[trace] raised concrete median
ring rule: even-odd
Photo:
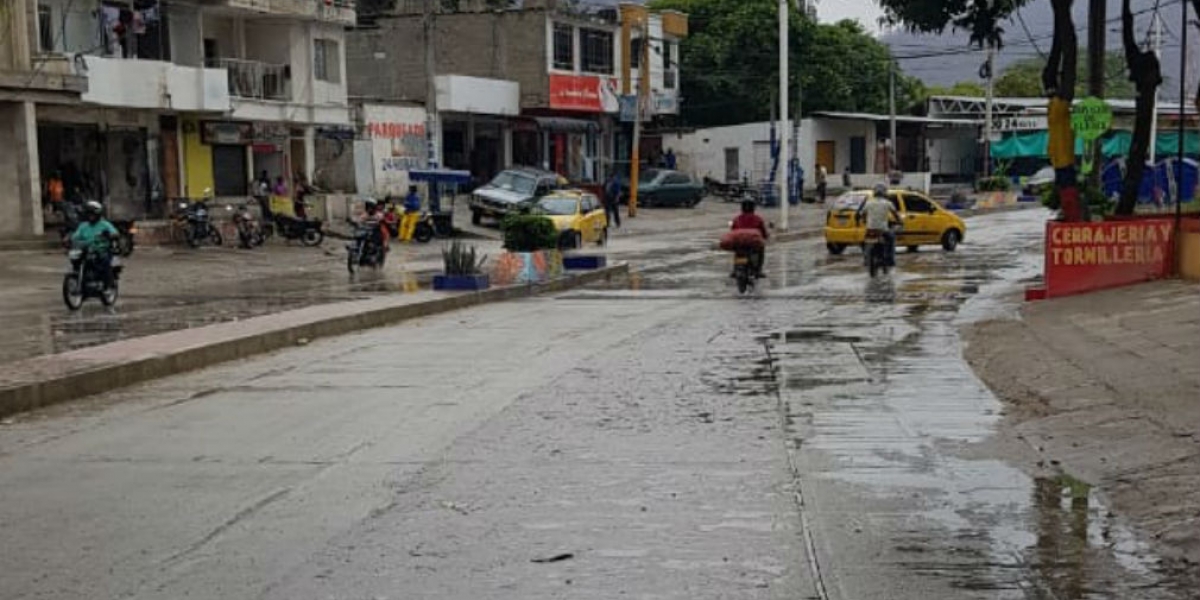
[[[588,284],[625,276],[629,272],[626,263],[592,271],[574,274],[542,284],[509,286],[473,293],[446,293],[429,291],[313,306],[244,320],[169,332],[10,363],[0,367],[0,417],[105,392],[134,384],[288,347],[324,337],[334,336],[483,304],[561,291]]]

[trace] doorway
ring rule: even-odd
[[[836,143],[831,140],[822,140],[817,142],[816,151],[817,165],[824,166],[828,173],[835,173],[837,169],[836,160]]]
[[[736,147],[731,147],[724,150],[725,165],[724,174],[724,179],[726,183],[734,183],[740,181],[739,149]]]

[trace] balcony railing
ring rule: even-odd
[[[229,94],[235,97],[286,101],[291,99],[290,90],[288,83],[288,65],[269,64],[256,61],[236,59],[217,59],[209,61],[211,67],[228,70]]]

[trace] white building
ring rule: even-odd
[[[293,174],[320,178],[315,166],[324,138],[344,138],[350,121],[346,98],[343,28],[354,22],[353,4],[342,1],[262,0],[206,0],[202,2],[43,0],[38,5],[38,47],[41,54],[67,57],[88,83],[81,107],[49,107],[38,112],[39,161],[44,180],[49,172],[60,172],[68,188],[79,187],[82,195],[106,200],[115,218],[157,217],[169,213],[172,198],[201,196],[207,188],[219,196],[246,196],[256,174],[265,170],[272,178],[283,177],[291,188]]]

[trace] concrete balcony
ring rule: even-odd
[[[201,0],[200,6],[230,9],[247,13],[288,17],[303,20],[320,21],[349,26],[356,25],[355,1],[351,0]]]
[[[155,109],[203,112],[226,112],[231,106],[227,73],[223,70],[182,66],[167,62],[158,61],[84,56],[88,88],[81,98],[84,102],[115,107]]]
[[[210,66],[225,70],[228,74],[229,93],[236,98],[283,101],[288,101],[292,99],[288,76],[288,66],[263,63],[256,61],[237,59],[218,59]]]

